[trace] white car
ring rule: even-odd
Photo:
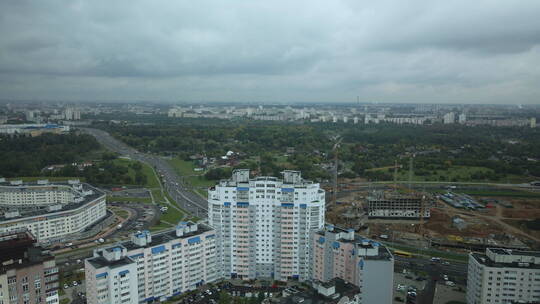
[[[448,275],[444,274],[446,275],[443,275],[443,279],[446,281],[448,281],[449,280]]]
[[[72,284],[72,286],[77,286],[78,285],[77,281],[73,281]]]

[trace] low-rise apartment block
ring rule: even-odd
[[[540,252],[536,251],[527,251],[493,248],[487,248],[485,254],[471,253],[469,256],[467,286],[467,304],[485,304],[536,303],[540,302]]]
[[[216,250],[215,231],[208,226],[189,222],[182,222],[175,229],[153,234],[146,230],[132,235],[131,240],[109,247],[95,250],[94,257],[85,261],[87,292],[88,303],[150,303],[156,301],[162,301],[187,291],[192,290],[203,284],[212,282],[221,278],[216,262]],[[129,294],[132,302],[121,302],[127,299]],[[116,282],[118,287],[110,284]],[[125,289],[122,293],[121,284]]]

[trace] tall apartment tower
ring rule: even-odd
[[[486,254],[472,253],[469,256],[467,286],[467,303],[470,304],[498,303],[502,304],[519,303],[538,303],[540,300],[540,252],[536,251],[526,251],[492,248],[486,248]]]
[[[264,277],[278,280],[297,279],[302,281],[309,278],[309,242],[311,233],[324,227],[325,193],[318,184],[302,179],[300,171],[283,171],[283,180],[275,177],[259,177],[251,179],[249,169],[234,170],[231,179],[221,181],[216,186],[209,189],[209,224],[216,229],[218,254],[222,267],[222,276],[246,279]]]
[[[31,233],[26,230],[19,230],[0,234],[0,303],[21,303],[41,303],[54,304],[59,303],[58,288],[59,283],[58,272],[54,257],[35,245],[36,240]]]
[[[352,228],[348,230],[328,225],[323,229],[312,234],[311,243],[311,266],[310,272],[313,280],[327,282],[335,278],[339,278],[360,288],[361,296],[361,303],[371,303],[392,304],[394,259],[388,248],[379,243],[357,236]]]
[[[448,112],[450,113],[446,113],[443,117],[443,123],[446,124],[451,124],[455,123],[455,113],[453,112]]]

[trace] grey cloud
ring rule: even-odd
[[[44,1],[0,1],[0,98],[24,98],[129,100],[135,98],[162,100],[268,100],[313,101],[354,100],[357,95],[366,100],[393,101],[457,101],[538,103],[540,96],[535,84],[540,83],[540,2],[534,0],[514,1],[359,1],[355,0],[267,1],[64,1]]]

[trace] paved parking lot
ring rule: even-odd
[[[444,284],[438,283],[436,286],[434,301],[434,304],[445,304],[451,301],[455,301],[459,302],[466,303],[466,299],[465,286],[461,286],[459,285],[452,287]]]
[[[394,297],[393,304],[400,304],[405,303],[407,296],[407,292],[410,286],[415,288],[419,294],[424,289],[426,284],[426,280],[416,280],[421,277],[416,275],[409,272],[405,274],[403,273],[394,273]],[[399,284],[406,286],[401,290],[397,290]],[[395,300],[397,296],[403,300],[401,301]]]

